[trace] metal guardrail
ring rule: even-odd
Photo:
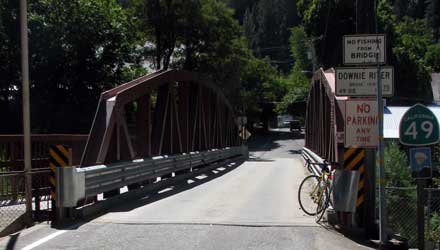
[[[100,165],[82,168],[70,167],[57,168],[56,176],[58,184],[56,188],[57,197],[56,202],[57,207],[75,207],[80,200],[105,192],[121,188],[128,185],[137,183],[174,172],[197,167],[241,155],[247,156],[247,148],[246,146],[221,149],[216,149],[200,152],[192,152],[187,154],[183,154],[168,156],[161,156],[143,159],[138,159],[128,162],[124,162],[107,165]]]
[[[313,163],[325,163],[323,159],[317,155],[312,151],[309,149],[305,147],[303,147],[302,151],[302,155],[305,160],[308,160],[312,162]],[[321,174],[321,168],[317,165],[311,164],[310,168],[311,167],[313,174],[320,176]]]

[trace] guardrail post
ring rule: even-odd
[[[249,154],[248,147],[249,146],[243,145],[241,147],[241,152],[244,158],[247,159],[249,158]]]
[[[345,148],[344,153],[344,169],[350,171],[359,171],[360,175],[358,186],[358,189],[356,201],[356,210],[354,219],[356,219],[351,223],[356,222],[358,226],[363,227],[364,225],[365,200],[366,181],[365,164],[365,149],[359,148],[355,148],[351,147],[349,148]]]
[[[65,209],[57,208],[56,203],[57,195],[56,190],[56,186],[59,181],[56,177],[57,168],[64,167],[71,165],[71,150],[67,146],[61,145],[51,145],[49,148],[49,161],[50,175],[49,180],[51,191],[51,204],[52,208],[51,219],[53,221],[57,221],[66,216]]]

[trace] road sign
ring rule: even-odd
[[[421,147],[417,148],[411,148],[410,151],[410,163],[412,170],[412,176],[415,178],[431,178],[432,176],[432,170],[431,149],[428,147]]]
[[[345,35],[343,38],[343,63],[347,65],[372,64],[377,64],[378,61],[381,64],[385,64],[386,60],[386,38],[384,34],[375,34],[373,35]]]
[[[373,67],[356,68],[350,67],[345,67],[343,68],[336,68],[335,78],[336,94],[338,96],[377,96],[377,68]],[[386,96],[393,96],[393,83],[394,79],[393,75],[394,71],[393,67],[389,66],[381,67],[381,76],[383,95]]]
[[[363,100],[359,99],[355,99],[346,101],[345,122],[345,147],[362,147],[360,148],[376,147],[378,143],[378,114],[377,101],[374,99],[367,99]]]
[[[244,128],[240,131],[239,136],[244,140],[248,140],[252,134],[245,128]]]
[[[439,124],[435,115],[428,108],[421,104],[416,104],[408,110],[406,112],[403,116],[400,122],[399,131],[399,139],[402,144],[406,145],[415,146],[419,146],[435,144],[439,141]]]

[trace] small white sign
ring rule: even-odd
[[[246,129],[245,128],[241,130],[239,134],[240,137],[244,140],[248,140],[252,134]]]
[[[347,65],[374,64],[380,63],[381,64],[386,64],[386,39],[384,34],[374,34],[372,35],[345,35],[343,38],[343,63]]]
[[[432,81],[431,83],[434,100],[436,102],[440,102],[440,73],[432,73]]]
[[[356,147],[365,148],[376,147],[378,143],[378,116],[377,101],[373,99],[367,99],[363,100],[359,99],[355,99],[346,101],[345,124],[345,147]]]
[[[336,96],[376,96],[377,75],[377,68],[373,67],[355,68],[346,67],[342,68],[336,68],[336,85]],[[392,66],[386,66],[381,68],[380,77],[381,75],[382,92],[383,96],[393,96],[393,91],[394,71]]]

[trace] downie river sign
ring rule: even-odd
[[[336,68],[335,73],[335,78],[336,96],[377,96],[377,91],[376,87],[377,85],[377,67],[364,67],[360,68],[354,67],[343,67],[341,68]],[[380,75],[382,83],[382,90],[383,96],[393,96],[394,74],[394,68],[391,66],[382,66]]]

